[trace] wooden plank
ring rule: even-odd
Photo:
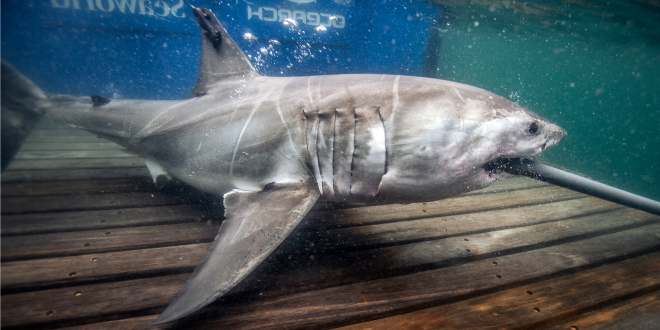
[[[481,195],[504,192],[511,192],[517,190],[529,189],[547,187],[551,187],[551,185],[547,183],[522,176],[515,176],[504,174],[504,178],[500,180],[492,185],[482,189],[469,192],[459,195],[460,197],[476,195]],[[338,203],[338,205],[349,205],[354,208],[359,207],[369,207],[396,204],[394,203],[372,202],[356,202],[352,203]],[[416,204],[422,204],[421,202]],[[346,208],[345,206],[340,208]]]
[[[14,160],[7,168],[4,172],[11,171],[29,170],[76,169],[105,168],[128,167],[141,167],[146,166],[143,159],[139,157],[135,157],[133,158],[111,158],[91,159],[87,158],[77,159],[64,159],[42,160]]]
[[[95,134],[84,130],[71,127],[65,125],[61,125],[58,127],[38,127],[33,130],[29,135],[67,135],[74,136],[72,135],[92,136],[96,136]]]
[[[62,129],[79,130],[79,129],[68,126],[65,124],[58,122],[52,120],[48,118],[42,118],[35,126],[35,131],[44,129],[55,128]]]
[[[520,286],[563,275],[571,271],[594,267],[629,256],[633,256],[658,247],[660,226],[654,225],[600,236],[578,241],[505,256],[498,256],[437,269],[382,279],[274,297],[270,297],[258,288],[252,295],[229,299],[224,303],[215,303],[193,317],[181,321],[178,325],[197,329],[226,328],[236,329],[263,328],[286,329],[328,327],[333,324],[338,325],[359,321],[375,315],[385,316],[399,314],[407,308],[421,309],[466,299],[483,292],[492,292]],[[157,291],[152,288],[147,279],[134,286],[133,296],[141,298],[138,305],[120,306],[107,311],[116,315],[138,308],[148,314],[159,306],[164,307],[185,281],[180,277],[169,276],[155,279],[160,286]],[[70,315],[78,311],[81,323],[114,320],[117,316],[93,317],[106,312],[102,308],[109,300],[123,300],[121,292],[113,299],[112,291],[99,291],[104,288],[91,285],[85,288],[88,298],[85,309],[58,304],[60,310],[55,312]],[[150,326],[149,322],[157,315],[147,315],[139,317],[80,326],[70,329],[169,329],[172,325]],[[43,309],[58,303],[58,296],[43,292],[42,297],[48,297],[34,314],[43,313]],[[10,305],[13,310],[26,310],[16,305]],[[270,281],[261,280],[261,287],[269,285]],[[2,314],[13,315],[18,312],[8,310]],[[15,300],[20,301],[28,298],[18,298],[18,293]],[[282,273],[289,274],[285,269],[280,269]],[[310,269],[311,274],[319,269]],[[6,296],[7,301],[13,297]]]
[[[581,330],[610,329],[637,329],[642,330],[646,329],[650,330],[657,329],[660,320],[657,319],[660,314],[660,291],[656,291],[651,293],[596,310],[543,328],[543,330],[577,329]]]
[[[101,322],[93,324],[86,324],[86,325],[63,328],[61,329],[74,330],[84,330],[107,329],[139,330],[156,329],[169,329],[162,326],[155,326],[149,327],[145,325],[153,321],[158,315],[147,315],[149,316],[138,317],[127,319],[117,320],[105,322]]]
[[[508,209],[430,218],[373,225],[333,229],[328,231],[326,244],[331,247],[340,249],[373,247],[414,242],[419,241],[461,235],[467,232],[489,231],[523,226],[608,212],[624,208],[623,206],[592,197],[587,197],[573,200]],[[353,237],[360,237],[360,239],[350,239]]]
[[[447,266],[458,262],[517,252],[592,236],[596,236],[616,230],[657,222],[659,217],[638,211],[625,210],[609,213],[607,217],[595,215],[569,221],[545,223],[533,226],[466,235],[431,241],[342,254],[341,258],[321,257],[323,252],[314,248],[310,249],[307,237],[295,235],[287,241],[294,246],[306,244],[307,248],[292,254],[306,253],[306,261],[313,260],[317,261],[300,263],[295,267],[289,269],[285,278],[274,278],[267,281],[286,287],[299,287],[301,283],[314,283],[313,286],[330,286],[362,281],[394,274],[403,274],[423,269]],[[105,253],[102,258],[111,262],[90,265],[88,256],[77,256],[2,263],[2,289],[21,288],[98,280],[128,273],[156,273],[168,268],[194,267],[208,251],[209,244],[193,244],[184,246],[190,263],[183,264],[177,260],[176,267],[164,260],[162,264],[153,263],[151,259],[154,255],[179,257],[178,252],[169,247]],[[643,228],[654,231],[660,225],[654,224]],[[287,258],[293,252],[280,249]],[[287,259],[278,261],[274,257],[271,262],[287,263]],[[651,242],[657,244],[660,240],[658,235]],[[68,277],[69,272],[77,272],[75,277]],[[296,244],[296,239],[304,241]],[[102,259],[99,253],[96,258]]]
[[[134,158],[137,156],[130,152],[123,150],[83,150],[79,151],[20,151],[15,157],[15,159],[33,160],[40,159],[57,159],[80,158]]]
[[[101,230],[70,232],[24,236],[2,237],[2,262],[8,261],[77,255],[153,247],[212,242],[220,226],[220,221],[197,221],[197,222],[168,225],[132,227]]]
[[[507,177],[505,173],[505,177],[492,185],[488,187],[478,190],[462,194],[462,196],[475,195],[511,191],[525,189],[530,189],[537,188],[546,187],[550,186],[550,184],[522,176],[508,176]]]
[[[340,259],[319,264],[318,269],[311,273],[307,273],[307,267],[288,270],[293,276],[277,280],[283,287],[294,286],[301,282],[319,282],[322,287],[362,281],[451,265],[477,259],[489,258],[496,255],[507,255],[551,245],[558,245],[567,242],[577,241],[619,230],[649,224],[656,227],[660,217],[641,212],[625,209],[624,210],[572,219],[538,224],[530,226],[499,230],[489,232],[473,231],[466,231],[450,237],[408,244],[390,246],[371,250],[354,251],[337,255]],[[323,246],[317,243],[315,248],[307,248],[312,256],[317,252],[322,259]],[[342,267],[347,264],[351,264],[350,270]],[[660,235],[653,241],[660,242]],[[359,240],[362,238],[357,236],[352,239]],[[305,279],[310,275],[314,279]]]
[[[101,142],[91,143],[87,142],[81,143],[82,142],[74,143],[53,143],[44,142],[40,143],[24,143],[21,147],[20,151],[47,151],[64,150],[68,151],[89,150],[122,150],[126,148],[116,143],[110,142]]]
[[[41,181],[56,181],[83,180],[87,179],[91,180],[114,179],[139,178],[152,177],[146,167],[132,167],[120,168],[88,169],[60,170],[48,170],[44,171],[40,170],[8,171],[2,173],[2,183],[28,182]]]
[[[192,272],[194,266],[201,262],[210,247],[210,243],[193,244],[147,249],[102,253],[76,256],[9,262],[3,262],[1,277],[3,295],[9,292],[16,291],[38,290],[48,286],[78,285],[95,281],[102,281],[142,277],[171,273]]]
[[[151,178],[146,178],[141,178],[122,179],[100,180],[89,180],[58,182],[38,182],[16,183],[2,183],[2,198],[15,197],[40,196],[54,195],[73,194],[106,193],[145,192],[154,192],[156,189]]]
[[[42,130],[43,129],[55,128],[64,129],[64,128],[69,129],[76,129],[61,123],[52,120],[47,118],[42,118],[35,126],[34,131]]]
[[[61,194],[93,193],[106,192],[147,191],[154,191],[155,188],[152,182],[151,178],[141,177],[136,178],[124,179],[95,180],[85,179],[77,181],[55,182],[51,181],[43,182],[24,182],[20,183],[2,182],[2,197],[39,196]],[[521,177],[516,177],[499,182],[488,188],[468,194],[462,196],[478,194],[493,193],[524,189],[528,187],[548,186],[545,183]],[[84,164],[96,162],[114,161],[118,159],[102,159],[98,160],[88,159],[80,160],[53,160],[52,162],[59,162],[67,163],[73,165],[81,163]],[[138,161],[143,164],[142,158],[132,160],[129,158],[122,158],[121,161],[131,162]],[[39,163],[51,162],[52,161],[40,161]],[[331,207],[337,208],[337,204]]]
[[[95,180],[84,177],[85,172],[79,172],[82,179],[78,181],[73,180],[65,182],[54,181],[36,182],[11,182],[6,175],[18,161],[14,161],[8,170],[3,173],[2,197],[34,196],[94,192],[153,191],[154,189],[151,179],[144,175],[139,177],[127,179],[121,178],[117,179]],[[512,178],[500,182],[488,188],[461,196],[503,192],[524,189],[531,187],[539,187],[548,186],[545,183],[524,178]],[[26,164],[34,164],[35,168],[41,164],[54,162],[56,168],[60,165],[64,167],[91,166],[98,163],[100,167],[113,161],[143,164],[143,160],[139,158],[132,159],[127,158],[119,159],[105,159],[55,160],[41,161],[36,163],[32,161],[25,161]],[[131,188],[136,185],[142,188]],[[96,176],[99,172],[93,171]],[[26,180],[31,178],[27,175]]]
[[[435,272],[424,272],[398,277],[391,277],[373,281],[266,299],[236,306],[218,305],[207,308],[198,317],[214,318],[196,329],[206,329],[222,327],[235,329],[264,327],[285,329],[310,328],[325,325],[340,324],[378,315],[383,316],[403,310],[425,308],[430,304],[441,304],[469,297],[481,292],[502,289],[524,281],[552,275],[561,270],[565,272],[567,268],[572,268],[584,258],[589,258],[591,251],[586,251],[577,244],[557,245],[554,254],[544,253],[527,253],[457,266],[450,272],[443,268]],[[624,238],[623,245],[631,242]],[[613,249],[614,244],[610,243],[608,248]],[[659,241],[655,236],[656,249]],[[651,271],[652,276],[657,280],[657,276]],[[610,239],[623,237],[609,236]]]
[[[508,211],[495,211],[484,213],[471,214],[442,218],[434,218],[413,221],[413,225],[397,223],[335,230],[331,230],[326,238],[330,245],[348,246],[353,245],[371,245],[381,243],[412,241],[422,239],[439,238],[473,231],[502,228],[509,226],[542,222],[603,212],[619,208],[617,205],[593,198],[587,198],[534,206],[530,209],[522,208]],[[190,219],[191,208],[185,207],[183,211],[173,213],[166,208],[150,208],[146,210],[139,209],[105,210],[90,212],[71,212],[51,214],[4,215],[3,220],[3,235],[23,235],[40,233],[113,228],[133,225],[137,226],[169,223],[178,217]],[[86,200],[81,200],[77,207],[99,207]],[[197,210],[192,216],[199,218],[204,216]],[[395,232],[390,229],[396,227],[402,229]],[[101,201],[101,207],[109,205]],[[312,218],[319,219],[313,212]],[[350,239],[350,237],[360,237],[360,239]],[[146,181],[145,186],[151,186]],[[103,219],[101,224],[98,219]],[[71,197],[60,197],[66,199]],[[162,220],[158,221],[159,216]]]
[[[13,235],[23,235],[88,230],[100,230],[133,226],[169,224],[207,219],[210,218],[195,205],[175,205],[173,206],[165,206],[91,211],[12,215],[2,215],[2,238]],[[221,215],[210,214],[211,219]]]
[[[2,295],[2,303],[3,307],[2,320],[3,326],[21,326],[41,324],[55,324],[72,319],[78,322],[97,322],[105,316],[110,317],[115,314],[137,311],[155,313],[166,306],[156,305],[173,300],[175,291],[168,288],[172,286],[182,286],[189,274],[167,276],[73,287],[31,292],[9,295]],[[147,321],[142,324],[147,325],[152,321]],[[114,329],[127,329],[122,326]]]
[[[33,133],[28,136],[25,141],[26,144],[31,143],[85,143],[106,142],[110,142],[108,139],[102,138],[92,134],[86,135],[64,135],[42,134],[37,131],[33,131]]]
[[[56,128],[44,128],[46,129],[41,128],[33,130],[29,135],[50,135],[71,136],[97,136],[90,132],[79,129],[63,126]]]
[[[75,195],[74,197],[68,195],[33,197],[14,197],[2,199],[2,214],[5,215],[30,213],[57,212],[81,210],[116,209],[116,208],[147,207],[170,205],[184,204],[186,200],[181,197],[154,192],[133,192],[129,193],[112,193]]]
[[[600,305],[610,303],[619,299],[660,289],[660,252],[636,258],[543,282],[523,286],[488,295],[459,302],[426,309],[406,314],[339,328],[343,330],[390,329],[423,329],[446,328],[453,329],[466,327],[472,329],[533,329],[565,319]],[[654,329],[659,325],[654,323],[655,327],[646,329]]]
[[[330,228],[337,227],[360,226],[391,222],[397,222],[465,213],[479,212],[561,201],[585,197],[586,195],[555,186],[547,186],[542,188],[508,191],[502,193],[461,196],[433,202],[392,205],[382,205],[343,209],[338,211],[333,210],[326,212],[327,215],[322,216],[325,222],[321,224]]]
[[[12,191],[11,187],[29,187],[22,190],[31,189],[39,189],[40,186],[35,184],[28,184],[9,186],[3,183],[3,190],[8,194],[3,196],[3,210],[4,214],[14,214],[28,212],[41,212],[51,210],[63,211],[67,209],[79,209],[84,207],[84,205],[90,205],[89,209],[99,208],[98,203],[101,203],[105,207],[113,204],[120,207],[116,198],[108,200],[100,195],[87,195],[78,201],[70,201],[70,196],[57,197],[57,196],[33,198],[27,197],[11,198],[12,194],[6,191]],[[69,183],[61,183],[49,183],[44,189],[48,195],[54,191],[58,192],[65,192],[69,191]],[[456,213],[457,205],[462,205],[466,210],[474,207],[470,202],[474,197],[460,197],[460,203],[454,202],[455,206],[453,211]],[[402,206],[404,207],[424,207],[421,203]],[[507,195],[497,199],[513,198],[516,196]],[[71,186],[73,190],[81,189],[81,185]],[[64,205],[67,203],[71,203],[64,208],[55,208],[59,205]],[[325,212],[326,217],[329,214],[335,217],[333,212]],[[144,179],[139,181],[143,184],[147,183]],[[21,196],[21,193],[15,193],[14,196]],[[538,202],[538,197],[531,200]],[[575,197],[580,197],[583,195],[575,195]],[[429,215],[434,215],[434,213],[429,212]],[[345,216],[338,219],[344,220]],[[531,203],[528,200],[523,203]],[[33,193],[27,196],[34,196]],[[102,187],[108,187],[107,184]],[[118,193],[117,197],[122,195]],[[104,200],[99,202],[100,199]]]

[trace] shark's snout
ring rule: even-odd
[[[485,175],[482,175],[481,178],[486,181],[493,182],[500,178],[499,174],[508,163],[514,159],[533,159],[547,149],[561,142],[567,135],[567,131],[554,124],[544,120],[536,128],[540,128],[536,136],[529,140],[525,140],[524,136],[515,138],[512,147],[513,152],[502,155],[487,162],[481,167]]]
[[[555,145],[562,141],[567,135],[567,131],[562,128],[556,125],[553,124],[549,127],[549,131],[547,135],[546,140],[542,147],[542,151]]]

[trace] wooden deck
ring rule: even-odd
[[[165,308],[206,253],[222,220],[216,198],[179,185],[162,192],[155,190],[143,161],[114,144],[90,134],[43,121],[30,137],[10,167],[2,175],[2,328],[59,329],[236,329],[259,328],[298,329],[320,328],[367,329],[497,328],[506,329],[598,329],[610,326],[616,329],[655,329],[660,320],[660,217],[525,178],[508,178],[485,190],[433,203],[370,206],[318,204],[294,233],[263,265],[221,300],[174,324],[154,326],[148,324]]]

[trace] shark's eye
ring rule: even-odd
[[[529,127],[529,133],[534,134],[538,131],[539,126],[538,122],[532,122]]]

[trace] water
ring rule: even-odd
[[[495,194],[479,196],[480,191],[460,200],[442,202],[344,209],[339,205],[324,205],[231,295],[179,324],[242,322],[254,327],[271,325],[276,313],[280,327],[326,327],[418,310],[425,313],[432,307],[475,306],[468,298],[518,291],[520,299],[506,307],[494,304],[469,320],[510,322],[507,326],[522,326],[491,311],[524,310],[554,322],[562,315],[575,316],[575,307],[561,302],[579,301],[578,311],[587,312],[605,307],[604,302],[622,302],[654,289],[648,280],[657,266],[657,224],[649,217],[614,212],[583,199],[568,200],[564,209],[549,203],[552,188],[536,195],[543,204],[499,210],[501,200],[480,204]],[[408,1],[385,3],[395,9],[377,19],[391,19],[369,30],[377,37],[398,31],[384,43],[356,49],[339,42],[362,45],[371,39],[360,34],[336,35],[339,49],[354,51],[349,57],[330,56],[335,51],[312,40],[298,45],[290,40],[251,37],[244,28],[234,34],[243,45],[255,43],[248,51],[259,69],[274,75],[365,72],[420,73],[421,65],[411,60],[422,51],[411,49],[416,32],[441,34],[431,69],[432,75],[492,90],[554,121],[569,131],[569,138],[543,155],[546,160],[609,184],[660,200],[659,180],[660,119],[660,8],[625,2],[564,4],[559,2],[520,3],[476,0],[435,1],[448,6],[431,30],[411,28],[404,24],[428,13],[401,15]],[[58,327],[105,321],[107,327],[146,326],[175,293],[207,248],[204,243],[211,242],[221,221],[220,200],[177,186],[166,192],[155,192],[147,176],[135,182],[107,180],[106,175],[145,175],[142,161],[118,158],[106,163],[71,158],[60,164],[100,176],[91,182],[49,183],[60,172],[48,170],[49,160],[22,159],[24,168],[37,168],[33,182],[3,187],[3,259],[9,266],[3,276],[4,325]],[[14,15],[7,8],[20,2],[2,2],[2,55],[47,91],[124,98],[168,99],[189,96],[198,74],[199,30],[189,15],[186,22],[179,11],[166,18],[146,17],[149,24],[159,21],[164,32],[145,31],[131,15],[118,22],[104,13],[82,26],[76,11],[62,17],[49,16],[43,6],[87,5],[93,1],[51,0],[38,2],[30,0],[19,3],[35,10],[34,15]],[[614,285],[596,287],[566,280],[573,271],[609,281],[625,279]],[[286,8],[312,2],[353,9],[359,4],[352,0],[290,0]],[[152,1],[173,14],[181,0]],[[465,311],[433,315],[432,322],[445,321]],[[555,296],[549,288],[566,287],[568,295]],[[380,1],[361,6],[385,12]],[[189,206],[199,199],[204,199],[203,212]],[[68,131],[41,136],[50,145],[49,136],[67,137]],[[107,8],[122,0],[95,0]],[[373,60],[370,66],[362,66],[364,57]],[[386,51],[401,49],[399,58]],[[521,196],[528,192],[519,190],[508,196]],[[538,326],[539,318],[525,317]],[[265,7],[269,0],[254,0]]]
[[[282,2],[285,9],[304,8],[308,13],[325,12],[346,18],[330,24],[324,32],[303,24],[297,28],[264,24],[255,17],[246,20],[246,7],[265,8],[272,2],[262,0],[250,3],[229,1],[216,3],[194,2],[198,6],[211,6],[260,72],[269,75],[294,75],[356,73],[422,74],[423,48],[419,40],[428,40],[429,20],[435,18],[433,32],[441,35],[440,42],[435,43],[439,56],[435,70],[425,65],[423,73],[484,88],[515,101],[565,128],[569,137],[543,155],[546,160],[599,181],[655,199],[660,197],[660,6],[624,1],[579,1],[572,3],[557,1],[535,1],[523,3],[500,1],[434,1],[436,8],[425,2],[360,2],[354,1]],[[97,94],[115,98],[171,99],[189,97],[198,73],[199,30],[188,8],[180,1],[171,0],[168,16],[141,15],[138,6],[134,13],[118,5],[108,12],[110,2],[98,1],[106,7],[87,10],[88,2],[74,2],[67,0],[2,2],[2,44],[3,56],[48,92],[82,95]],[[283,28],[281,41],[266,37]]]
[[[454,4],[461,1],[436,1],[448,4],[448,21],[443,23],[441,53],[436,77],[481,87],[506,97],[553,121],[568,131],[568,137],[557,146],[545,152],[543,158],[591,178],[660,201],[660,7],[625,1],[588,1],[565,4],[558,1],[532,1],[515,8],[505,8],[505,2],[489,1],[464,7]]]

